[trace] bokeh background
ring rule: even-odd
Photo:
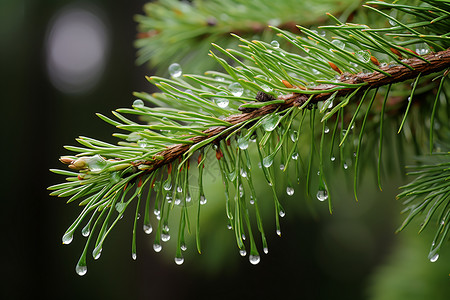
[[[131,260],[131,220],[125,218],[106,242],[102,256],[98,261],[88,260],[88,273],[80,278],[74,270],[84,244],[80,233],[69,246],[61,244],[61,237],[80,210],[75,203],[67,205],[64,200],[49,196],[46,187],[59,182],[61,178],[50,173],[47,169],[60,167],[58,157],[67,153],[62,146],[75,144],[74,137],[85,135],[113,142],[111,126],[95,117],[96,111],[108,115],[111,110],[132,105],[132,91],[150,91],[154,89],[143,77],[153,73],[147,66],[136,66],[133,42],[136,36],[136,25],[132,16],[141,12],[145,1],[60,1],[2,0],[0,4],[1,128],[1,171],[2,273],[0,295],[2,299],[107,299],[231,299],[257,298],[264,299],[444,299],[450,294],[450,253],[447,246],[436,264],[429,263],[427,256],[431,236],[426,232],[418,236],[415,224],[402,233],[395,236],[394,231],[401,223],[401,205],[395,201],[398,186],[404,182],[400,168],[394,168],[386,175],[383,193],[376,189],[373,171],[362,174],[359,202],[355,202],[342,170],[337,170],[330,181],[335,211],[331,217],[326,206],[313,203],[314,213],[309,210],[304,193],[299,190],[290,198],[281,191],[280,198],[287,213],[282,220],[282,238],[276,236],[268,190],[259,189],[260,202],[268,202],[265,206],[269,251],[255,267],[239,254],[234,239],[234,233],[226,229],[226,219],[220,180],[214,176],[214,166],[208,179],[208,203],[202,211],[202,231],[203,255],[198,255],[195,250],[194,237],[190,235],[185,263],[181,266],[175,265],[170,247],[159,254],[152,250],[153,235],[138,234],[138,260]]]

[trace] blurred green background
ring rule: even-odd
[[[1,0],[0,5],[0,49],[2,118],[2,190],[1,194],[3,278],[0,293],[1,299],[28,299],[40,297],[47,299],[116,299],[120,298],[133,299],[238,299],[249,298],[272,299],[445,299],[450,293],[450,252],[447,245],[437,263],[431,263],[426,259],[431,238],[426,232],[418,236],[415,223],[403,233],[395,235],[395,229],[401,222],[401,205],[395,201],[398,186],[405,181],[399,167],[384,176],[384,192],[377,191],[373,172],[369,169],[362,175],[359,202],[355,202],[342,170],[336,170],[329,182],[334,202],[334,214],[330,216],[325,203],[311,203],[317,214],[309,212],[304,193],[297,188],[294,196],[288,197],[280,184],[280,199],[286,211],[286,217],[282,219],[282,238],[276,236],[270,194],[260,176],[258,193],[263,207],[270,254],[262,255],[261,262],[255,266],[239,255],[232,232],[227,229],[221,181],[213,169],[209,175],[207,193],[208,202],[202,211],[202,231],[203,255],[197,255],[193,236],[189,237],[185,263],[181,266],[174,265],[171,248],[156,254],[152,249],[153,236],[138,232],[138,261],[131,260],[131,220],[126,217],[110,236],[98,261],[88,260],[88,273],[80,278],[74,270],[84,244],[80,233],[69,246],[62,246],[61,237],[80,210],[75,203],[66,205],[65,200],[49,196],[46,187],[59,182],[61,178],[50,173],[47,169],[61,167],[58,161],[60,155],[68,154],[61,146],[75,143],[74,137],[85,135],[112,142],[113,128],[93,115],[98,112],[108,115],[111,110],[132,105],[132,91],[153,91],[143,76],[153,74],[147,67],[135,65],[135,50],[132,45],[137,31],[132,15],[142,12],[142,5],[147,1],[41,1]],[[69,31],[75,15],[79,26],[89,25],[85,31]],[[63,44],[68,35],[78,37],[73,44]],[[64,54],[76,53],[66,59]],[[77,48],[83,53],[76,57]]]

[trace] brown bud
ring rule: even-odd
[[[370,59],[372,63],[378,66],[380,65],[380,64],[377,58],[373,56],[371,56]]]
[[[330,62],[328,62],[328,63],[332,69],[340,74],[342,74],[342,72],[334,63]]]
[[[72,158],[66,157],[62,157],[59,159],[62,163],[66,164],[70,164],[69,165],[73,163],[74,160]]]
[[[285,86],[287,88],[293,88],[293,85],[286,80],[282,80],[282,82]]]

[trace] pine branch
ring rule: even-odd
[[[293,106],[301,107],[307,102],[310,104],[316,104],[329,98],[341,84],[345,84],[362,87],[361,91],[368,89],[372,89],[387,85],[393,84],[410,79],[416,78],[419,74],[426,75],[438,72],[446,69],[450,67],[450,50],[435,52],[420,58],[413,57],[404,61],[409,67],[402,65],[387,66],[379,68],[385,73],[378,72],[368,73],[363,72],[356,74],[342,74],[337,84],[321,84],[310,90],[306,93],[298,92],[279,96],[278,99],[283,100],[283,103],[271,104],[262,107],[249,112],[244,112],[238,115],[233,115],[223,120],[232,126],[246,123],[277,111],[281,112]],[[142,164],[149,165],[148,171],[150,172],[174,161],[181,158],[192,146],[206,140],[211,140],[210,143],[217,143],[218,140],[226,138],[228,134],[223,134],[228,127],[224,126],[213,127],[203,131],[204,135],[193,137],[189,139],[193,144],[177,144],[155,155],[162,157],[157,160],[137,162],[134,166]],[[344,97],[353,92],[355,88],[345,88],[337,90],[336,96]],[[211,137],[218,137],[212,141]],[[244,111],[249,109],[243,108]]]
[[[263,223],[256,200],[249,149],[250,140],[254,140],[265,180],[272,189],[277,234],[281,235],[280,219],[286,214],[277,196],[274,163],[276,157],[280,159],[282,171],[294,165],[298,177],[305,160],[306,194],[310,197],[313,184],[317,184],[317,200],[327,202],[331,213],[332,203],[325,176],[324,149],[326,139],[331,145],[330,155],[333,159],[334,143],[339,145],[339,161],[344,169],[348,168],[346,157],[355,157],[354,192],[356,197],[359,160],[363,161],[360,149],[370,141],[368,132],[380,127],[378,159],[380,163],[384,112],[404,112],[399,131],[415,143],[422,130],[406,119],[416,112],[410,105],[417,94],[425,95],[423,101],[427,105],[426,93],[435,87],[426,75],[435,74],[442,78],[432,106],[431,121],[441,124],[439,137],[444,136],[448,126],[448,114],[436,112],[437,101],[442,96],[448,104],[446,83],[450,61],[447,16],[447,7],[439,1],[428,1],[428,7],[370,2],[378,7],[385,5],[403,12],[405,19],[388,17],[394,24],[390,27],[373,29],[366,25],[348,23],[344,24],[330,14],[336,25],[321,26],[329,35],[301,27],[302,37],[274,27],[279,37],[299,52],[287,51],[275,43],[240,38],[240,50],[228,49],[212,44],[223,58],[211,51],[210,55],[226,72],[209,71],[204,75],[182,74],[181,66],[174,64],[170,67],[171,78],[148,77],[162,92],[151,95],[139,93],[131,109],[123,108],[113,112],[118,121],[102,115],[98,117],[125,132],[113,135],[122,140],[116,145],[86,137],[76,139],[83,147],[65,146],[78,155],[60,158],[73,171],[51,170],[67,177],[66,182],[49,187],[52,196],[69,197],[68,202],[79,200],[84,209],[63,236],[63,244],[71,243],[74,232],[91,213],[89,220],[83,231],[89,236],[76,271],[82,276],[86,271],[86,254],[93,232],[98,232],[93,251],[94,259],[98,258],[106,238],[131,203],[137,201],[133,231],[132,258],[136,259],[136,223],[141,203],[145,201],[144,231],[150,234],[150,201],[154,198],[154,213],[158,221],[153,249],[158,252],[169,238],[169,221],[173,208],[181,208],[178,224],[177,248],[175,262],[183,263],[184,235],[189,228],[188,207],[195,197],[198,202],[198,219],[202,203],[206,203],[202,178],[209,150],[214,150],[224,184],[228,224],[235,232],[237,246],[241,255],[247,255],[244,236],[249,238],[250,262],[256,264],[259,258],[247,205],[254,203],[256,221],[264,252],[268,250]],[[407,86],[397,101],[388,101],[388,96],[400,91],[394,87],[409,79],[414,79],[413,86]],[[198,193],[191,195],[189,176],[193,172],[198,176]],[[318,151],[320,176],[318,182],[311,179]],[[380,117],[373,108],[378,94],[384,99]],[[356,146],[349,134],[355,126],[360,128]],[[298,142],[305,132],[310,132],[310,144]],[[146,124],[137,123],[122,114],[139,116]],[[190,166],[194,153],[198,153],[197,166],[193,171]],[[417,42],[421,44],[418,52],[404,47]],[[202,251],[199,236],[199,222],[197,218],[197,251]],[[307,145],[310,155],[302,158],[298,153]],[[318,121],[321,130],[319,150],[316,145]],[[327,122],[334,122],[332,136],[328,136]],[[290,181],[285,191],[292,196],[294,189]],[[370,7],[377,14],[388,16],[378,8]]]

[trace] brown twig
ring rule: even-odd
[[[422,57],[427,61],[414,57],[403,61],[413,69],[411,69],[403,65],[387,66],[379,68],[389,75],[378,72],[350,74],[342,74],[340,78],[340,82],[352,84],[358,84],[365,83],[361,90],[370,89],[415,78],[420,74],[425,75],[441,71],[450,67],[450,49],[439,52],[433,53]],[[279,96],[278,98],[286,101],[281,104],[273,104],[262,107],[249,112],[229,116],[224,120],[233,125],[242,124],[247,121],[273,113],[275,110],[282,111],[293,106],[301,106],[308,100],[311,95],[303,93],[299,88],[299,92]],[[164,165],[174,161],[188,151],[192,144],[176,144],[157,154],[164,159],[138,163],[143,164],[152,165],[148,171],[153,171]],[[205,130],[206,136],[197,136],[190,139],[196,144],[216,135],[219,140],[227,136],[222,132],[228,127],[224,126],[218,126]],[[314,90],[323,91],[322,93],[314,94],[309,103],[317,103],[325,100],[333,94],[327,90],[337,87],[331,84],[322,84],[315,87]],[[345,88],[338,91],[337,96],[344,96],[350,94],[355,88]]]

